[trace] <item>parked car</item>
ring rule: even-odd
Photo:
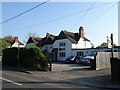
[[[83,56],[76,56],[75,59],[76,63],[81,63],[81,58],[82,60]]]
[[[65,63],[81,63],[81,57],[79,56],[72,56],[68,57],[65,61]]]
[[[90,65],[90,60],[93,60],[95,58],[96,54],[92,54],[88,55],[82,58],[81,61],[84,65]]]

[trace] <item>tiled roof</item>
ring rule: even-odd
[[[7,42],[8,46],[12,46],[15,42],[14,38],[5,38],[3,39]],[[18,41],[20,45],[25,45],[19,41]]]
[[[78,42],[80,38],[79,33],[75,33],[69,32],[65,30],[63,31],[61,31],[61,32],[57,38],[56,39],[56,40],[63,39],[67,39],[67,38],[73,43],[78,43]],[[84,36],[84,41],[91,41],[89,40],[85,37]]]
[[[45,35],[47,36],[42,39],[41,40],[37,45],[37,46],[42,47],[45,45],[53,44],[55,40],[56,36],[52,35],[48,33]]]
[[[42,39],[43,38],[34,37],[30,37],[27,42],[27,45],[29,43],[33,43],[38,44]]]

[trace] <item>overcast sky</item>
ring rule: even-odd
[[[105,37],[109,36],[110,38],[110,34],[113,33],[114,35],[114,43],[118,44],[118,3],[114,2],[96,2],[96,0],[93,1],[95,2],[47,2],[47,3],[32,10],[18,17],[3,24],[2,33],[3,37],[8,35],[17,36],[19,37],[20,41],[22,41],[22,42],[27,39],[24,37],[30,32],[34,32],[38,34],[40,37],[44,37],[45,36],[47,32],[52,34],[57,35],[59,34],[61,30],[66,30],[72,32],[78,32],[79,27],[82,26],[84,27],[85,35],[88,39],[90,39],[92,43],[96,46],[100,45],[102,42],[106,42],[107,38]],[[2,21],[8,20],[8,19],[17,15],[41,3],[42,2],[3,2],[2,5]]]

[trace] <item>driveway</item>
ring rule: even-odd
[[[55,62],[57,63],[52,63],[52,71],[55,72],[59,72],[72,71],[73,70],[74,71],[78,71],[84,69],[85,69],[85,70],[90,68],[90,66],[84,66],[80,64],[66,64],[63,62]]]
[[[76,86],[82,85],[87,87],[96,88],[108,89],[119,88],[120,90],[120,83],[112,82],[111,79],[111,70],[110,68],[101,70],[92,70],[91,71],[90,66],[84,66],[80,64],[71,64],[57,63],[53,63],[52,66],[52,72],[33,72],[33,74],[42,76],[46,77],[54,81],[54,80],[57,81],[64,81],[74,85],[78,85]]]

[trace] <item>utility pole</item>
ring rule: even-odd
[[[112,45],[111,51],[112,59],[114,57],[113,53],[114,51],[113,40],[113,34],[111,32],[111,47]]]

